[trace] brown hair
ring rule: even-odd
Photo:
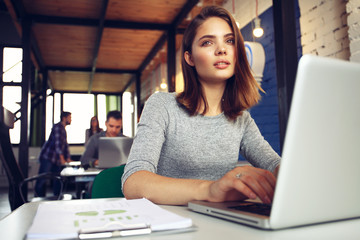
[[[90,137],[94,134],[93,130],[92,121],[95,120],[97,124],[96,127],[96,133],[98,133],[102,131],[102,130],[99,125],[99,121],[97,116],[93,116],[90,120],[90,128],[88,129],[90,129],[89,133],[90,131],[89,137]]]
[[[194,18],[185,31],[182,43],[182,69],[184,80],[184,91],[177,96],[177,101],[185,107],[191,116],[196,115],[203,101],[205,107],[202,114],[206,112],[208,105],[205,97],[202,91],[202,87],[198,79],[195,67],[188,65],[184,58],[184,54],[187,50],[192,55],[192,44],[198,29],[209,17],[218,17],[224,20],[228,23],[234,34],[235,42],[235,49],[236,59],[234,76],[233,76],[227,80],[223,96],[222,106],[222,110],[227,118],[234,120],[245,110],[257,104],[261,97],[258,89],[263,91],[252,75],[251,70],[246,55],[244,41],[242,36],[233,18],[229,12],[223,8],[215,6],[212,6],[203,8],[199,15]]]

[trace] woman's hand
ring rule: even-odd
[[[235,168],[227,173],[220,179],[214,182],[210,185],[209,194],[209,201],[216,202],[230,201],[241,200],[248,198],[253,199],[259,198],[263,203],[270,204],[273,198],[276,181],[275,175],[269,171],[254,167],[250,166],[243,166]]]

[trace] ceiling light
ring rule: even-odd
[[[260,24],[261,20],[260,18],[256,17],[254,20],[255,29],[254,27],[253,31],[253,35],[258,38],[262,36],[263,36],[264,32],[264,30],[262,29]]]
[[[167,84],[164,82],[163,81],[160,85],[161,90],[162,89],[166,89],[167,88]]]

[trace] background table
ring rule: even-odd
[[[78,199],[82,198],[82,192],[88,190],[87,188],[88,184],[94,180],[95,178],[103,169],[91,168],[90,168],[86,170],[84,168],[80,167],[80,168],[68,166],[69,167],[66,167],[61,171],[60,175],[64,181],[65,182],[64,191],[68,190],[66,189],[68,185],[68,184],[72,182],[75,183],[76,193],[76,198]]]
[[[174,234],[154,234],[130,237],[122,238],[117,239],[159,240],[220,240],[218,239],[235,240],[243,239],[252,240],[285,240],[312,239],[339,240],[343,239],[345,240],[360,239],[360,219],[342,221],[283,230],[271,231],[262,230],[211,217],[190,211],[187,207],[175,206],[160,206],[182,216],[191,218],[197,227],[197,231]],[[39,203],[28,203],[23,205],[4,218],[0,222],[0,239],[19,240],[23,239],[33,220]],[[71,204],[75,201],[101,201],[101,199],[87,199],[83,200],[78,200],[62,201],[64,205]]]

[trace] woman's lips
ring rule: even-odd
[[[219,69],[223,69],[227,68],[230,64],[230,62],[225,60],[221,60],[216,62],[215,62],[214,66]]]

